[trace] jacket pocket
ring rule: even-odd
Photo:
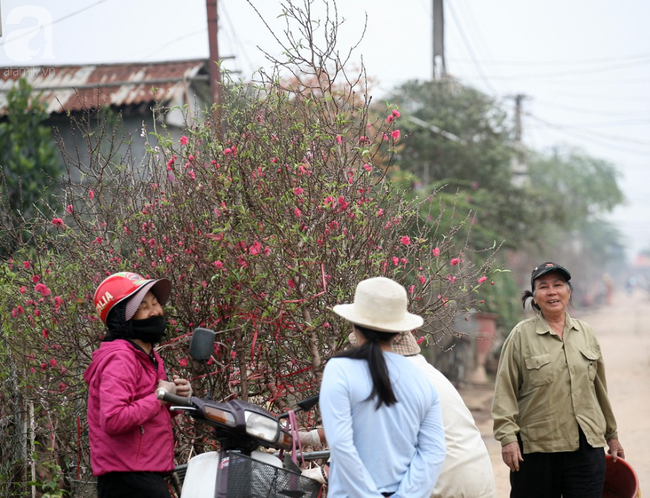
[[[588,376],[590,381],[594,381],[597,373],[597,363],[601,356],[601,351],[597,348],[588,349],[580,350],[582,355],[586,359],[587,365]]]
[[[553,381],[554,377],[551,367],[551,357],[549,353],[537,355],[525,358],[525,363],[530,381],[530,385],[534,387],[540,387],[549,384]]]

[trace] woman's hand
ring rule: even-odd
[[[502,447],[502,458],[505,464],[509,467],[512,472],[519,471],[519,462],[524,460],[521,454],[520,448],[518,442],[514,441],[514,442],[509,443]]]
[[[177,392],[176,385],[172,382],[170,382],[159,379],[157,384],[156,389],[160,389],[161,388],[168,392],[172,394],[177,394]],[[165,405],[165,401],[161,399],[160,402],[161,405]]]
[[[625,459],[625,455],[624,450],[620,443],[618,439],[614,438],[610,438],[612,439],[607,440],[608,448],[609,446],[608,453],[611,455],[614,462],[619,458]]]
[[[176,394],[180,396],[186,397],[190,397],[192,393],[192,388],[189,380],[181,378],[174,374],[173,378],[173,382],[175,386]]]

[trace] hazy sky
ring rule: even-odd
[[[622,228],[633,255],[642,248],[650,248],[650,30],[650,3],[646,0],[623,0],[619,2],[595,0],[445,0],[446,61],[448,73],[512,105],[509,95],[524,94],[524,142],[531,148],[544,151],[561,144],[573,145],[615,164],[621,175],[619,183],[630,203],[609,216]],[[47,66],[75,63],[137,62],[207,57],[208,50],[205,0],[75,0],[0,0],[3,36],[0,40],[0,66]],[[346,20],[339,37],[339,47],[343,52],[362,35],[364,16],[369,16],[365,38],[351,59],[357,63],[362,59],[368,73],[377,79],[376,96],[409,79],[431,79],[432,69],[432,0],[338,0],[338,15]],[[277,54],[279,48],[246,0],[218,0],[220,21],[219,43],[221,56],[233,56],[226,65],[246,77],[266,62],[258,46]],[[281,2],[274,0],[252,0],[273,29],[282,30]],[[314,1],[315,17],[320,17],[322,0]],[[44,27],[36,37],[31,30],[40,22]]]

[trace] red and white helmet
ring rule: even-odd
[[[145,279],[141,276],[135,273],[127,272],[120,272],[107,277],[98,287],[94,296],[94,302],[95,308],[103,323],[106,323],[106,319],[111,309],[116,305],[124,300],[128,299],[126,310],[126,321],[130,320],[134,315],[147,292],[151,291],[161,305],[165,304],[169,298],[171,293],[171,281],[167,279]]]

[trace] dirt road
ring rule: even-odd
[[[596,310],[573,310],[571,314],[588,322],[594,329],[600,342],[606,364],[609,394],[619,426],[619,436],[626,453],[627,460],[637,472],[643,494],[650,494],[650,295],[640,290],[629,296],[622,291],[614,295],[613,303]],[[469,386],[460,389],[461,394],[472,411],[491,455],[497,486],[498,498],[507,498],[509,494],[509,470],[501,460],[500,445],[493,438],[489,409],[492,398],[492,386]]]

